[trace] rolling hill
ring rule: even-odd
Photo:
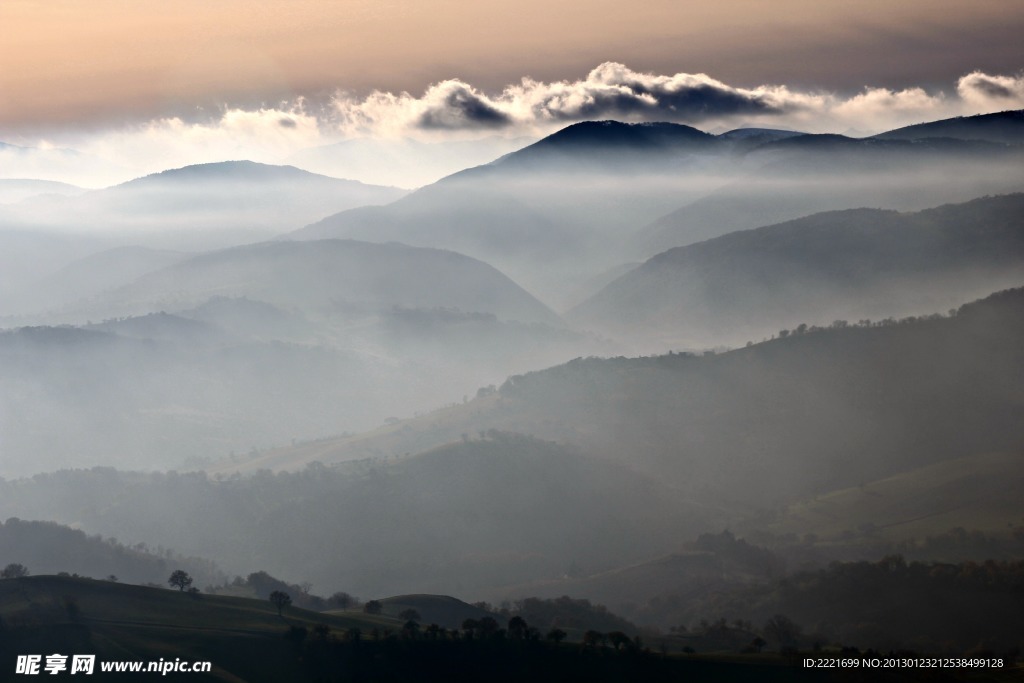
[[[947,459],[1019,447],[1024,436],[1018,428],[1024,403],[1016,378],[1022,370],[1024,292],[1018,288],[964,306],[952,317],[930,316],[905,321],[838,323],[827,329],[799,329],[782,338],[719,354],[674,354],[646,358],[578,359],[564,365],[511,378],[498,390],[458,406],[366,433],[273,452],[252,461],[248,467],[299,468],[311,460],[332,462],[419,451],[487,429],[511,430],[578,445],[591,454],[619,462],[685,489],[690,498],[739,515],[752,508],[777,505],[898,474]]]
[[[336,214],[285,236],[289,239],[345,238],[451,249],[491,262],[557,309],[574,303],[574,292],[596,276],[627,261],[724,234],[823,211],[873,206],[903,211],[924,209],[942,202],[965,201],[987,194],[1018,192],[1024,185],[1021,147],[977,139],[856,139],[835,135],[811,135],[772,130],[732,131],[717,137],[678,123],[628,124],[611,120],[573,124],[535,143],[486,164],[458,172],[386,206],[361,208]]]
[[[288,239],[350,238],[383,242],[392,240],[410,244],[451,249],[491,262],[555,306],[567,295],[566,283],[581,282],[620,263],[620,240],[635,224],[647,222],[720,181],[707,178],[709,170],[731,162],[720,153],[731,144],[695,129],[677,124],[630,124],[608,121],[574,124],[542,140],[484,165],[460,171],[387,206],[357,209],[334,215],[287,235]]]
[[[510,321],[558,323],[558,317],[508,278],[487,264],[453,252],[394,244],[375,244],[346,240],[323,240],[303,242],[265,242],[206,253],[147,275],[102,297],[101,302],[144,312],[162,308],[191,308],[214,296],[247,297],[288,309],[293,308],[321,313],[350,311],[360,315],[401,306],[417,308],[451,307],[468,312],[488,312]]]
[[[1007,538],[1016,526],[1024,522],[1018,493],[1024,483],[1024,453],[1011,451],[1007,453],[984,453],[944,461],[882,479],[828,493],[787,507],[765,526],[763,520],[746,522],[745,527],[761,526],[775,534],[813,535],[820,544],[833,544],[853,540],[861,542],[923,540],[958,528]],[[964,558],[933,556],[929,559],[958,560]]]
[[[70,196],[77,195],[87,191],[85,189],[66,183],[52,181],[28,179],[19,179],[1,178],[0,183],[0,205],[16,203],[32,197],[43,195]],[[3,147],[0,143],[0,156],[3,152]]]
[[[1024,110],[1013,110],[1001,112],[941,120],[913,125],[885,132],[873,137],[884,140],[918,140],[934,138],[951,138],[965,140],[976,140],[1017,145],[1024,144]]]
[[[742,162],[715,189],[662,215],[634,232],[629,253],[646,258],[674,247],[684,246],[739,230],[744,230],[831,210],[871,207],[902,211],[919,211],[942,203],[963,202],[985,195],[1020,192],[1024,185],[1019,111],[919,125],[861,140],[838,135],[791,135],[735,140],[747,143],[741,154]],[[1000,138],[984,132],[1003,124],[1018,132]],[[942,130],[948,137],[916,136],[917,131]]]
[[[107,290],[125,285],[146,274],[176,264],[194,255],[189,253],[170,250],[153,249],[139,246],[126,246],[103,250],[73,261],[55,272],[23,288],[20,305],[23,310],[36,311],[70,305],[93,297]]]
[[[155,680],[246,681],[294,680],[297,673],[303,680],[315,680],[315,674],[303,670],[301,648],[284,636],[299,629],[304,637],[318,625],[326,626],[326,633],[340,635],[350,629],[370,630],[399,626],[395,619],[361,614],[332,615],[288,607],[282,618],[270,601],[184,593],[172,590],[69,577],[34,576],[0,581],[0,616],[3,620],[5,647],[0,659],[4,677],[15,670],[15,655],[37,653],[96,654],[95,670],[90,679],[115,680],[127,677]],[[113,661],[176,662],[212,661],[211,672],[178,675],[102,673],[100,663]]]
[[[826,323],[839,319],[899,317],[950,308],[992,290],[1024,283],[1024,194],[989,197],[908,214],[872,209],[828,212],[753,230],[736,232],[704,242],[663,252],[610,284],[567,314],[573,323],[621,338],[647,342],[647,348],[744,343],[802,323]]]
[[[466,438],[412,457],[368,459],[335,469],[315,464],[298,473],[262,474],[252,478],[210,477],[200,474],[141,474],[103,469],[68,471],[0,483],[0,516],[46,517],[133,542],[142,540],[211,559],[227,571],[243,572],[257,566],[275,575],[309,579],[325,593],[343,589],[365,597],[396,592],[477,595],[498,586],[560,576],[575,564],[598,571],[667,552],[706,524],[712,510],[688,502],[674,489],[620,465],[597,461],[569,448],[521,436],[495,432]]]
[[[0,524],[0,552],[4,565],[13,562],[23,565],[34,575],[72,575],[88,578],[109,579],[138,584],[154,583],[163,584],[174,569],[185,569],[201,587],[226,581],[227,577],[212,562],[199,558],[182,556],[162,548],[160,554],[143,542],[129,547],[113,539],[87,535],[81,530],[51,522],[29,521],[12,518]]]
[[[130,236],[141,246],[187,250],[199,250],[254,240],[305,224],[327,215],[358,206],[386,203],[401,197],[406,191],[322,176],[286,166],[274,166],[245,161],[226,161],[167,170],[104,189],[91,191],[74,197],[32,199],[1,208],[0,218],[11,227],[111,235],[124,239]]]

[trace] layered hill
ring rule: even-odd
[[[1015,379],[1024,367],[1023,291],[1018,288],[962,307],[954,317],[929,316],[905,321],[837,323],[828,328],[798,329],[783,338],[716,355],[673,354],[651,358],[581,359],[543,371],[512,377],[497,391],[465,404],[368,433],[270,453],[252,462],[251,467],[300,467],[312,459],[327,462],[425,450],[438,443],[491,428],[513,430],[580,445],[588,452],[635,468],[686,489],[692,497],[733,512],[805,498],[904,472],[950,458],[1020,447],[1024,436],[1019,428],[1024,399]]]
[[[63,196],[71,196],[81,194],[87,190],[67,183],[52,181],[28,179],[15,179],[5,178],[0,180],[0,205],[16,203],[32,197],[36,197],[40,195]],[[0,154],[3,154],[3,147],[0,143]]]
[[[615,281],[571,311],[568,318],[580,325],[627,339],[661,342],[662,346],[737,343],[767,336],[779,329],[810,323],[909,315],[948,308],[992,290],[1024,282],[1024,194],[993,197],[906,214],[872,208],[822,213],[780,224],[732,234],[661,253]]]
[[[531,289],[557,302],[564,296],[565,284],[595,275],[621,262],[618,247],[627,228],[645,223],[719,182],[707,179],[709,169],[731,163],[721,155],[731,144],[690,127],[676,124],[630,124],[606,121],[574,124],[542,140],[485,165],[461,171],[385,207],[359,209],[334,215],[287,236],[291,239],[350,238],[382,242],[392,240],[418,245],[453,249],[491,262]]]
[[[885,140],[918,140],[934,138],[949,138],[969,140],[982,140],[992,142],[1018,145],[1024,143],[1024,110],[1013,110],[987,114],[954,118],[908,126],[876,135],[875,138]]]
[[[25,326],[0,332],[0,361],[5,362],[5,391],[0,397],[0,421],[4,429],[0,475],[26,474],[27,469],[100,464],[150,469],[193,463],[346,431],[366,431],[397,415],[408,415],[457,401],[514,373],[565,361],[579,353],[614,352],[614,346],[594,337],[565,329],[558,316],[498,271],[479,261],[449,251],[328,239],[314,242],[268,242],[193,256],[142,251],[151,264],[167,257],[174,263],[126,285],[71,304],[51,314],[55,320],[75,320],[77,325]],[[97,256],[90,267],[110,263],[111,278],[146,263],[130,259],[135,249]]]
[[[104,296],[109,305],[123,305],[148,310],[158,307],[184,308],[198,305],[213,296],[246,297],[285,307],[306,310],[372,312],[403,306],[418,308],[450,307],[469,312],[490,312],[504,319],[532,322],[557,322],[557,316],[505,276],[485,263],[453,252],[394,244],[376,244],[347,240],[321,240],[304,242],[265,242],[206,253],[144,276]]]
[[[308,579],[326,593],[341,589],[361,595],[385,595],[393,591],[475,595],[497,586],[560,576],[575,565],[598,571],[667,552],[704,525],[709,511],[683,500],[674,489],[622,466],[596,461],[570,448],[520,436],[493,432],[483,437],[468,434],[454,443],[411,457],[369,459],[337,469],[316,465],[294,474],[264,474],[251,478],[210,478],[199,473],[142,475],[109,470],[67,471],[1,483],[0,515],[45,516],[127,540],[142,539],[213,559],[230,572],[259,566],[273,574]]]
[[[984,195],[1018,192],[1024,187],[1021,112],[1007,112],[924,124],[863,139],[834,135],[784,135],[743,137],[742,163],[723,179],[722,185],[700,198],[683,204],[639,229],[633,237],[630,254],[648,257],[673,247],[683,246],[739,230],[749,229],[829,210],[871,207],[912,212],[951,201],[961,202]]]
[[[55,272],[33,283],[30,287],[22,291],[22,310],[30,306],[36,310],[66,306],[91,298],[105,291],[128,283],[148,273],[173,265],[194,255],[187,252],[132,246],[123,246],[97,252],[71,262]]]
[[[323,176],[287,166],[273,166],[247,161],[226,161],[168,170],[107,188],[71,197],[48,197],[4,207],[0,215],[7,225],[26,228],[99,233],[132,233],[137,240],[171,239],[160,232],[176,233],[175,239],[200,245],[222,245],[239,242],[241,237],[267,236],[292,226],[297,227],[332,213],[362,205],[387,203],[401,197],[406,191]]]
[[[198,558],[187,558],[163,549],[159,555],[143,543],[128,547],[111,538],[105,539],[99,536],[87,536],[83,531],[51,522],[27,521],[11,518],[0,524],[0,553],[5,565],[12,562],[21,564],[33,575],[60,574],[107,579],[139,584],[150,583],[163,584],[174,569],[185,569],[200,586],[222,583],[227,578],[212,562]]]
[[[532,138],[507,138],[503,136],[490,136],[481,139],[425,141],[408,138],[386,139],[359,138],[301,150],[289,156],[286,163],[314,172],[341,178],[358,178],[365,182],[377,184],[396,184],[401,187],[413,188],[423,186],[466,168],[484,164],[533,142]]]
[[[969,559],[972,550],[968,547],[942,549],[925,539],[937,538],[957,528],[965,535],[978,532],[1006,541],[1022,523],[1019,492],[1024,484],[1024,450],[1007,452],[988,452],[942,461],[885,478],[832,492],[788,506],[766,525],[763,520],[745,522],[744,529],[760,526],[777,535],[812,536],[819,545],[826,547],[845,542],[870,545],[885,541],[896,543],[914,539],[903,552],[924,555],[928,559],[950,561]]]
[[[747,229],[827,210],[873,206],[897,210],[920,210],[948,200],[965,201],[981,195],[1019,191],[1024,184],[1021,146],[972,138],[912,140],[813,135],[771,130],[738,130],[715,136],[678,123],[630,124],[611,121],[577,123],[490,163],[456,173],[387,206],[356,209],[336,214],[288,235],[289,239],[349,238],[381,242],[391,241],[456,250],[495,264],[556,308],[570,305],[574,289],[622,262],[741,229]]]
[[[284,443],[307,434],[330,433],[380,423],[396,406],[410,411],[419,401],[390,390],[401,371],[363,352],[293,343],[242,339],[218,327],[177,316],[155,314],[140,318],[95,324],[86,328],[58,327],[21,328],[0,333],[0,363],[3,367],[4,391],[0,396],[0,427],[4,432],[2,473],[9,476],[65,467],[101,465],[150,469],[182,466],[183,461],[243,452],[267,443]]]

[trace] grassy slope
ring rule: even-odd
[[[823,540],[835,539],[847,531],[870,525],[879,537],[888,540],[900,540],[943,533],[957,526],[997,534],[1006,534],[1009,525],[1021,523],[1020,491],[1024,490],[1024,451],[971,456],[938,463],[858,486],[840,490],[789,506],[779,518],[769,525],[769,530],[778,533],[815,534]]]
[[[289,608],[282,619],[267,601],[182,594],[166,590],[78,579],[43,576],[0,581],[0,615],[5,619],[0,643],[0,680],[10,680],[16,654],[97,654],[97,671],[88,680],[169,680],[250,682],[324,680],[323,676],[341,676],[336,680],[425,681],[491,680],[496,682],[525,680],[546,681],[584,680],[709,681],[725,680],[778,681],[907,681],[922,680],[912,672],[808,671],[791,661],[768,655],[747,656],[647,657],[583,649],[574,644],[555,648],[520,643],[476,645],[470,642],[415,642],[367,643],[361,648],[346,647],[334,639],[319,641],[310,635],[303,646],[282,637],[287,624],[309,627],[325,622],[333,629],[398,625],[392,618],[319,614]],[[99,673],[99,662],[114,660],[161,660],[212,661],[215,669],[209,674],[152,675]],[[1011,680],[1019,670],[1005,669],[984,677],[971,670],[931,672],[928,680]],[[73,620],[59,604],[71,596],[81,610]],[[402,596],[419,603],[426,596]]]
[[[211,677],[191,675],[190,680],[287,680],[296,665],[284,635],[290,625],[309,627],[326,623],[334,632],[354,627],[368,631],[375,627],[397,627],[395,619],[358,614],[324,614],[288,607],[280,618],[270,601],[230,597],[186,594],[162,589],[67,577],[38,576],[0,581],[0,615],[5,625],[5,645],[0,656],[0,675],[14,670],[14,655],[32,653],[97,654],[97,661],[114,659],[129,660],[209,660],[215,665]],[[78,606],[77,616],[71,616],[65,606],[70,599]]]

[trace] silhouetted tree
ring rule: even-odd
[[[10,563],[2,570],[0,570],[0,579],[8,579],[21,578],[29,575],[29,572],[26,566],[19,563]]]
[[[546,638],[549,640],[557,644],[563,641],[567,636],[566,632],[558,628],[553,628],[547,633]]]
[[[291,597],[286,592],[274,590],[270,595],[269,600],[277,607],[279,616],[281,616],[283,608],[290,605],[292,601]]]
[[[461,627],[464,634],[467,639],[472,638],[477,630],[479,629],[479,622],[477,619],[467,618],[462,623]]]
[[[768,638],[778,643],[782,649],[795,646],[800,633],[800,629],[798,625],[786,616],[780,614],[776,614],[766,622],[763,631]]]
[[[358,601],[355,597],[345,592],[340,591],[335,593],[328,598],[328,602],[329,606],[340,609],[346,609],[355,605]]]
[[[398,614],[399,618],[403,619],[407,621],[414,621],[418,622],[421,621],[421,617],[417,610],[413,608],[408,608],[403,610]]]
[[[485,616],[478,621],[478,628],[482,638],[488,638],[493,636],[499,631],[499,624],[493,617]]]
[[[414,620],[407,620],[402,628],[401,634],[403,638],[412,640],[418,638],[420,625]]]
[[[519,640],[524,638],[528,630],[528,626],[525,620],[520,616],[514,616],[509,620],[507,628],[508,632],[510,638]]]
[[[365,614],[370,614],[377,615],[381,614],[383,607],[382,603],[377,600],[371,600],[364,604],[363,610]]]
[[[174,587],[178,587],[181,592],[183,592],[193,584],[193,578],[185,571],[180,569],[173,571],[168,580],[169,584]]]
[[[607,634],[608,639],[613,647],[617,650],[625,648],[627,649],[632,646],[632,642],[628,635],[621,631],[613,631]]]

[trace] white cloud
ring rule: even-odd
[[[573,121],[614,118],[629,121],[673,121],[705,128],[719,128],[742,123],[799,128],[815,132],[840,132],[853,127],[867,134],[917,122],[1024,106],[1024,78],[972,73],[960,79],[955,93],[929,92],[919,86],[898,90],[869,87],[854,95],[793,89],[785,85],[767,84],[752,88],[735,87],[704,74],[681,73],[666,75],[637,72],[621,64],[610,62],[601,64],[580,80],[547,82],[526,78],[491,96],[464,82],[453,79],[430,86],[420,98],[405,92],[399,94],[376,92],[362,99],[342,92],[335,97],[331,108],[338,130],[347,135],[394,137],[401,136],[436,136],[438,132],[466,134],[482,130],[505,130],[523,134],[543,134]]]
[[[162,118],[135,125],[91,135],[71,142],[75,149],[131,170],[129,177],[192,164],[241,159],[278,164],[280,159],[296,149],[322,144],[321,122],[313,115],[306,112],[302,99],[278,107],[253,110],[227,109],[211,120],[200,122],[188,122],[179,117]]]
[[[956,102],[949,102],[947,97],[942,93],[931,95],[921,88],[913,88],[897,91],[881,88],[868,88],[858,94],[845,99],[832,97],[819,114],[826,121],[835,125],[874,133],[932,119],[955,115],[961,113]]]
[[[959,79],[957,86],[958,95],[967,106],[986,111],[998,111],[1024,108],[1024,73],[1014,76],[988,75],[977,70]]]

